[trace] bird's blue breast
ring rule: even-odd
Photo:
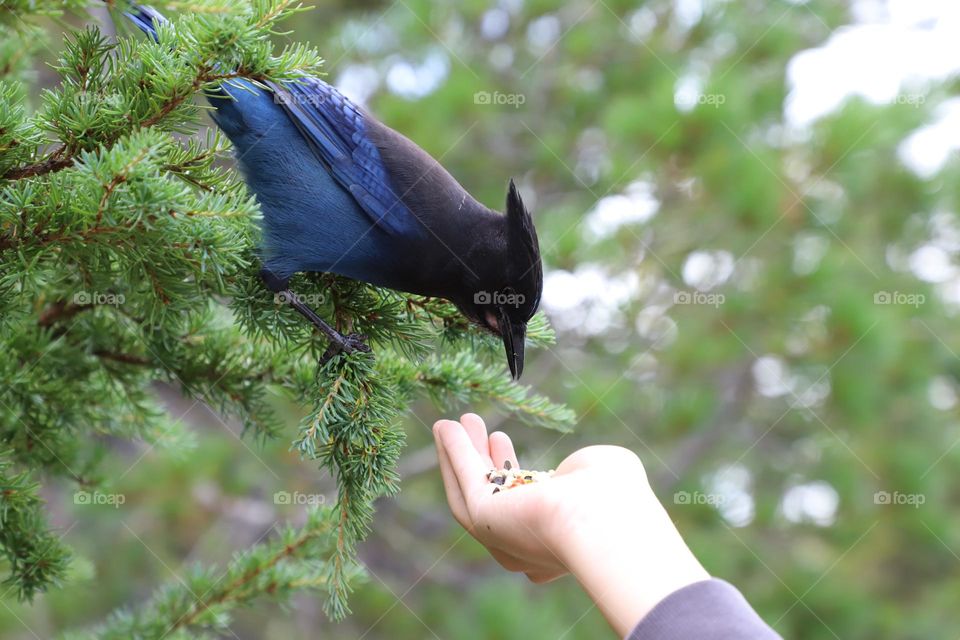
[[[390,270],[390,253],[385,232],[373,224],[353,195],[344,188],[317,157],[296,126],[276,102],[273,94],[244,83],[245,89],[229,86],[210,97],[216,123],[233,142],[238,163],[263,212],[263,254],[265,265],[278,276],[285,277],[301,271],[332,272],[376,284],[385,284]]]

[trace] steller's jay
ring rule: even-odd
[[[262,280],[329,337],[333,351],[368,350],[362,335],[343,336],[288,290],[289,279],[297,272],[332,272],[379,286],[450,300],[470,321],[502,338],[512,378],[519,378],[523,369],[526,326],[538,307],[542,290],[542,267],[535,227],[512,180],[508,187],[505,216],[480,204],[435,160],[406,137],[384,125],[322,80],[312,77],[281,83],[266,83],[267,91],[244,80],[235,80],[208,94],[215,122],[233,142],[240,167],[263,212]],[[156,26],[166,19],[152,7],[133,5],[126,15],[144,32],[157,39]]]

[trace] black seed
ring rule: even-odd
[[[512,465],[510,461],[509,460],[505,460],[504,465],[504,469],[509,470],[512,468]]]
[[[492,483],[499,485],[503,485],[505,481],[505,477],[499,476],[492,479]]]
[[[493,491],[493,494],[500,492],[500,487],[495,487]]]
[[[532,480],[532,476],[530,475],[525,475],[524,478],[526,480]]]

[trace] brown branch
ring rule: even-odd
[[[133,221],[125,225],[116,226],[92,227],[88,229],[81,230],[74,233],[67,233],[63,232],[55,234],[42,236],[38,236],[36,246],[45,246],[55,243],[61,243],[73,239],[82,241],[88,240],[94,236],[101,234],[107,234],[133,230],[139,226],[139,221]]]
[[[205,602],[198,598],[189,611],[173,622],[167,633],[175,629],[191,625],[200,614],[214,606],[228,602],[242,599],[244,595],[241,589],[246,586],[266,571],[274,567],[284,559],[294,556],[297,551],[313,539],[325,533],[325,529],[321,531],[311,531],[306,533],[300,538],[286,545],[267,562],[251,569],[223,588],[219,594]]]
[[[112,178],[104,187],[104,193],[99,203],[96,217],[94,227],[99,227],[111,195],[117,187],[128,179],[130,173],[135,165],[142,161],[149,154],[149,149],[144,148],[128,163],[116,174]]]
[[[91,308],[94,305],[88,304],[76,304],[61,300],[55,302],[41,312],[38,324],[42,327],[49,327],[63,320],[69,319],[81,312]]]
[[[128,120],[131,125],[131,130],[120,133],[103,143],[103,147],[109,149],[126,133],[153,126],[157,124],[196,93],[204,84],[233,79],[246,76],[239,72],[223,74],[210,74],[208,69],[202,69],[201,73],[195,77],[189,92],[181,95],[174,95],[152,116],[138,123],[133,122],[128,114]],[[10,169],[0,176],[0,180],[15,180],[44,175],[60,171],[73,165],[75,150],[67,151],[67,146],[63,144],[42,161],[36,163]],[[250,77],[255,80],[263,80],[257,77]]]
[[[343,380],[342,376],[336,379],[336,381],[328,393],[320,409],[317,413],[317,419],[307,432],[306,436],[312,439],[316,437],[317,428],[321,422],[328,408],[336,397],[339,392],[339,389]]]
[[[92,353],[100,358],[110,360],[127,364],[145,366],[152,364],[150,360],[141,356],[104,350],[97,350]]]
[[[19,167],[12,168],[2,175],[0,179],[5,180],[17,180],[46,174],[59,171],[72,165],[74,161],[72,155],[63,156],[67,146],[61,146],[52,153],[44,160],[40,162]]]

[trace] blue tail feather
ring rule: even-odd
[[[153,8],[147,5],[142,5],[131,4],[131,10],[123,14],[134,23],[141,31],[150,36],[153,40],[158,41],[158,35],[156,25],[168,23],[167,19],[159,12]]]

